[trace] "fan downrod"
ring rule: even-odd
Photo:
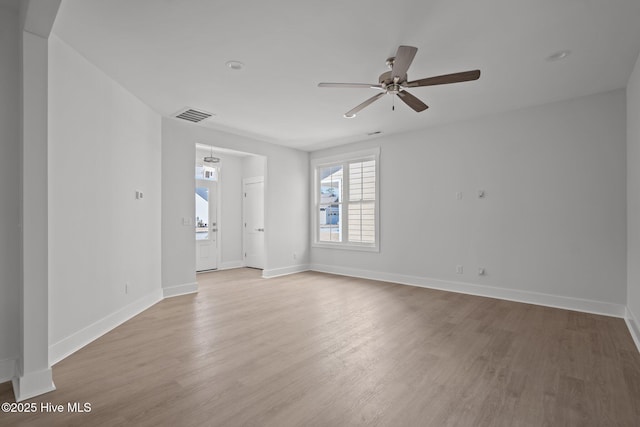
[[[395,57],[388,57],[386,61],[386,65],[391,69],[393,68],[394,60],[395,62]]]

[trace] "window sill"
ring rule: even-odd
[[[379,245],[363,245],[351,243],[341,243],[319,242],[312,242],[311,246],[316,248],[320,248],[336,250],[336,249],[341,250],[357,251],[370,252],[379,252]]]

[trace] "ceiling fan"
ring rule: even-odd
[[[386,63],[392,70],[379,75],[379,84],[351,83],[319,83],[317,87],[354,88],[368,88],[381,91],[344,114],[345,118],[352,118],[360,111],[386,94],[396,95],[411,108],[417,112],[425,111],[429,107],[419,99],[405,90],[410,88],[455,83],[476,80],[480,77],[480,70],[475,70],[443,75],[426,78],[412,81],[408,81],[407,71],[417,52],[418,48],[410,46],[399,46],[395,57],[387,58]]]

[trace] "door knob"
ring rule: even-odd
[[[257,228],[256,231],[263,232],[264,232],[264,228]]]

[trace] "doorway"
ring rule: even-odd
[[[223,270],[248,266],[263,269],[267,266],[264,224],[265,218],[264,200],[267,183],[265,179],[267,160],[265,156],[235,150],[197,141],[195,145],[195,179],[196,209],[195,218],[196,272]],[[245,237],[245,221],[251,228],[252,232]],[[245,203],[245,184],[247,187],[248,204]],[[250,214],[246,221],[244,216]]]

